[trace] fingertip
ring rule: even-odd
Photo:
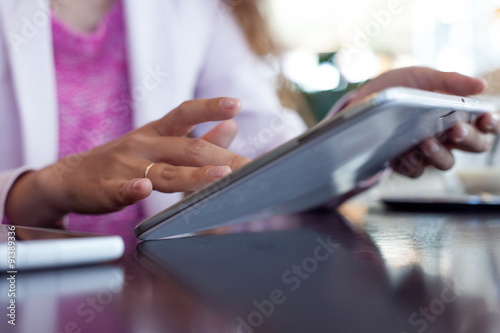
[[[499,128],[499,118],[497,114],[485,114],[480,120],[478,125],[480,130],[486,133],[489,133],[498,134],[500,129]]]
[[[217,127],[217,132],[216,139],[213,143],[221,147],[226,149],[230,146],[237,134],[238,130],[238,126],[237,122],[233,119],[228,120],[224,121]]]
[[[451,72],[447,73],[442,73],[446,76],[441,77],[444,79],[442,83],[444,84],[443,88],[443,92],[456,95],[465,96],[473,95],[481,93],[486,88],[486,83],[481,79],[468,76],[455,72]]]
[[[429,157],[432,157],[436,155],[440,152],[441,148],[439,144],[435,139],[431,138],[430,138],[421,143],[420,146],[421,149],[424,154]]]
[[[431,166],[432,165],[439,170],[444,171],[446,171],[452,169],[455,164],[455,158],[450,152],[450,157],[445,160],[434,163],[431,163]]]
[[[241,102],[239,99],[235,98],[229,98],[225,97],[227,98],[221,98],[220,102],[220,106],[225,109],[231,110],[239,108],[241,106]]]
[[[206,170],[206,174],[211,178],[218,179],[223,177],[231,173],[232,171],[230,167],[228,166],[219,166],[217,167],[211,167]]]
[[[468,125],[464,123],[462,123],[457,125],[448,131],[448,138],[451,142],[456,143],[461,143],[467,140],[468,136],[469,136],[470,130]]]
[[[488,81],[484,78],[478,78],[482,84],[482,90],[483,90],[487,89],[489,85]]]
[[[466,76],[463,77],[467,78],[470,82],[470,89],[466,89],[468,90],[462,95],[476,95],[481,93],[487,88],[488,84],[488,83],[485,79],[481,78],[477,78]],[[467,84],[463,87],[467,88]],[[461,74],[456,73],[460,76]]]
[[[224,125],[223,125],[227,131],[236,132],[237,132],[238,128],[238,124],[234,119],[230,119],[223,122]]]
[[[137,200],[141,200],[147,197],[152,193],[153,189],[153,185],[150,179],[146,178],[141,178],[139,179],[135,179],[130,182],[131,184],[132,191],[134,199],[135,198],[137,198]]]
[[[239,99],[235,98],[231,98],[223,97],[225,98],[220,98],[219,103],[220,108],[227,113],[227,118],[231,118],[238,114],[241,109],[241,102]]]
[[[238,123],[233,119],[223,120],[218,126],[216,126],[218,132],[224,136],[228,136],[231,137],[231,142],[238,130]]]

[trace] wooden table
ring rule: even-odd
[[[330,211],[318,211],[292,216],[274,218],[264,224],[268,231],[235,233],[218,230],[218,234],[129,245],[126,255],[119,261],[103,265],[18,274],[17,323],[15,329],[8,325],[4,314],[0,323],[0,332],[58,333],[65,332],[208,332],[285,332],[289,333],[356,332],[412,333],[435,332],[500,332],[499,304],[500,300],[500,215],[470,214],[425,214],[389,213],[380,208],[367,211],[365,207],[350,207],[343,216]],[[3,276],[0,285],[3,294],[6,286]],[[6,304],[2,294],[0,301],[4,313]]]

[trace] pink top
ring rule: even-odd
[[[69,27],[53,16],[52,23],[59,112],[59,157],[86,151],[124,135],[132,129],[132,101],[129,84],[123,7],[121,1],[116,2],[93,33],[79,32]],[[116,213],[101,215],[69,215],[67,228],[76,231],[90,231],[109,234],[118,234],[126,238],[133,237],[133,228],[143,216],[141,206],[137,204]]]

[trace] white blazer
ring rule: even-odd
[[[185,100],[226,96],[241,98],[243,107],[241,114],[237,116],[239,132],[230,149],[249,157],[254,157],[301,133],[306,127],[297,115],[281,108],[272,84],[266,77],[264,67],[252,53],[231,13],[231,8],[214,0],[124,0],[127,35],[128,57],[132,92],[134,99],[134,126],[139,127],[163,116]],[[51,26],[50,21],[49,0],[0,0],[0,222],[4,212],[4,204],[11,185],[20,174],[28,169],[37,169],[55,162],[58,154],[58,114]],[[175,200],[167,195],[156,193],[144,201],[146,214],[154,214]],[[195,129],[195,135],[201,135],[216,124],[202,124]],[[68,0],[59,0],[62,7]]]

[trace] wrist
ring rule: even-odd
[[[43,171],[30,171],[23,174],[15,181],[10,190],[6,200],[5,215],[11,224],[23,225],[37,227],[60,227],[64,216],[67,212],[64,211],[55,203],[52,186],[47,186],[44,180]]]

